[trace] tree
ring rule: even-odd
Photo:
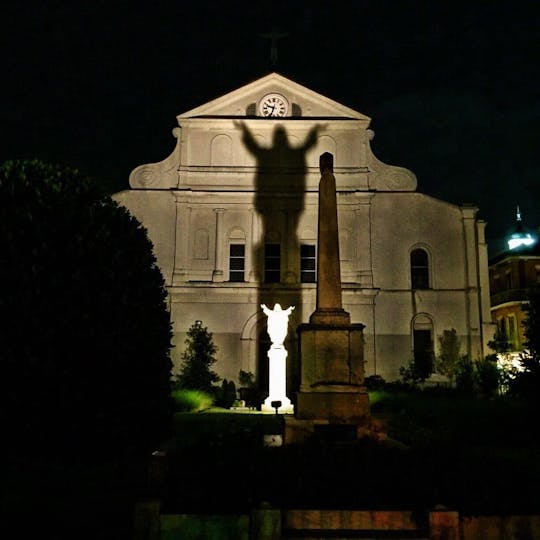
[[[220,378],[216,373],[211,370],[211,366],[217,361],[215,357],[218,348],[214,345],[212,333],[208,331],[207,327],[203,327],[201,321],[195,321],[195,323],[189,328],[185,342],[186,348],[181,357],[183,362],[180,373],[177,377],[178,384],[181,388],[199,390],[212,394],[215,388],[213,384],[218,382]]]
[[[529,291],[528,298],[528,303],[523,307],[527,313],[527,317],[524,322],[524,331],[526,340],[525,345],[529,352],[521,355],[521,363],[524,369],[522,372],[518,372],[514,378],[509,382],[509,392],[516,395],[534,400],[540,403],[540,287],[537,286]]]
[[[438,337],[440,349],[439,356],[437,360],[437,371],[446,376],[453,382],[460,359],[460,339],[458,338],[456,330],[453,328],[450,330],[444,330],[442,335]]]
[[[5,322],[0,328],[0,341],[2,380],[2,425],[14,436],[6,438],[20,447],[38,445],[41,453],[72,449],[75,454],[116,451],[127,448],[143,451],[153,447],[165,436],[170,425],[170,350],[171,330],[166,304],[166,291],[146,231],[136,219],[76,171],[33,161],[12,161],[0,165],[0,315]]]
[[[537,286],[529,291],[528,298],[528,303],[523,307],[527,314],[527,317],[524,322],[525,335],[526,341],[525,345],[528,349],[531,358],[536,364],[540,364],[540,286]]]

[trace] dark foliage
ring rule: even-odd
[[[540,286],[537,286],[529,291],[528,298],[528,303],[523,307],[527,313],[527,318],[525,321],[525,328],[526,346],[528,349],[533,360],[537,365],[540,364]]]
[[[497,365],[497,354],[487,355],[484,359],[479,360],[475,362],[475,379],[477,387],[477,390],[480,396],[490,398],[495,397],[498,393],[499,387],[502,381],[501,373]]]
[[[253,388],[255,385],[255,378],[253,373],[240,369],[239,372],[239,385],[240,387],[249,388]]]
[[[225,378],[222,382],[221,387],[217,389],[215,393],[216,397],[215,403],[218,407],[229,408],[233,405],[237,398],[236,387],[234,381],[229,381]]]
[[[366,390],[371,391],[381,390],[387,385],[383,377],[379,375],[372,375],[365,378],[364,382]]]
[[[7,440],[16,448],[56,454],[68,452],[79,457],[86,453],[146,450],[163,438],[170,423],[170,328],[164,284],[145,230],[136,219],[76,172],[35,161],[5,162],[0,168],[0,315],[4,322],[0,330],[0,345],[2,380],[2,425],[10,434]]]
[[[208,331],[207,327],[203,327],[201,321],[196,321],[189,329],[185,340],[186,348],[182,355],[183,362],[180,373],[177,377],[177,384],[180,388],[198,390],[213,394],[215,389],[214,384],[220,380],[219,376],[211,370],[211,366],[217,361],[215,357],[218,348],[214,345],[212,333]]]
[[[498,353],[504,353],[510,351],[512,347],[507,338],[506,332],[503,324],[497,327],[492,340],[488,342],[488,346],[493,350]]]
[[[455,376],[457,364],[458,364],[460,356],[460,339],[458,338],[456,330],[453,328],[449,330],[443,330],[443,334],[438,337],[440,348],[440,353],[436,363],[437,372],[447,376],[452,382]]]
[[[455,380],[456,388],[460,393],[468,395],[473,395],[476,389],[475,380],[475,366],[472,360],[466,355],[462,355],[456,365],[456,371]]]
[[[399,372],[403,383],[414,386],[425,381],[431,374],[433,370],[433,364],[426,355],[422,357],[417,358],[410,361],[408,365],[400,367]]]
[[[536,406],[540,406],[540,286],[529,291],[528,298],[529,302],[524,308],[527,313],[527,318],[524,323],[526,342],[525,344],[530,354],[523,354],[521,360],[525,371],[516,373],[514,378],[509,382],[509,390],[510,394],[526,398],[535,402]]]

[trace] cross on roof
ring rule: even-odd
[[[272,28],[270,32],[262,34],[260,34],[260,37],[270,40],[270,62],[271,68],[276,68],[278,61],[278,57],[277,40],[285,37],[289,36],[289,32],[279,32],[276,28]]]

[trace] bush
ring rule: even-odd
[[[73,456],[95,452],[115,453],[129,447],[143,451],[150,449],[167,435],[171,419],[170,380],[171,363],[169,356],[171,333],[164,283],[145,230],[127,210],[99,192],[90,181],[74,171],[34,161],[6,162],[0,168],[0,318],[10,323],[0,326],[0,344],[3,387],[0,420],[7,439],[17,452],[38,447],[40,454],[59,455],[68,451]]]
[[[497,356],[495,354],[486,356],[483,360],[475,361],[475,374],[478,391],[482,397],[493,397],[497,395],[499,390],[499,385],[502,383],[500,371],[497,365]]]
[[[235,383],[232,381],[227,381],[227,379],[223,379],[221,387],[215,392],[216,397],[215,402],[218,407],[230,408],[237,399]]]
[[[251,372],[247,372],[241,369],[240,368],[239,375],[239,383],[240,387],[247,388],[251,388],[255,386],[255,377],[253,373]]]
[[[400,367],[399,372],[403,383],[406,385],[416,386],[420,383],[425,381],[430,375],[432,371],[432,364],[428,365],[424,358],[419,362],[414,359],[410,361],[408,365]]]
[[[475,368],[473,363],[467,355],[463,355],[459,360],[456,367],[456,374],[455,379],[456,389],[463,394],[472,395],[475,391]]]
[[[382,376],[378,375],[372,375],[364,378],[364,383],[367,391],[372,391],[381,390],[385,387],[386,383]]]
[[[213,404],[213,397],[207,393],[197,390],[175,389],[172,393],[174,408],[175,412],[196,412],[210,408]]]

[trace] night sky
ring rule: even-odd
[[[176,124],[175,116],[271,72],[269,41],[259,36],[273,28],[289,34],[279,41],[277,72],[371,117],[375,137],[372,148],[380,160],[414,170],[420,191],[455,203],[470,202],[480,206],[480,216],[488,222],[487,234],[493,251],[495,240],[512,227],[516,204],[520,204],[525,224],[536,229],[540,224],[540,163],[537,158],[540,124],[538,66],[540,59],[540,24],[534,2],[483,0],[465,2],[435,1],[262,1],[118,2],[112,1],[4,2],[0,10],[2,63],[0,160],[35,157],[76,167],[104,183],[112,191],[127,188],[129,172],[140,164],[163,160],[175,147],[171,131]]]

